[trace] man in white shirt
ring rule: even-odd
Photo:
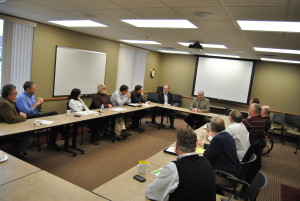
[[[178,156],[177,160],[169,163],[165,166],[155,180],[150,184],[148,186],[146,190],[145,195],[149,200],[164,201],[168,200],[171,201],[184,201],[182,200],[195,201],[201,200],[210,201],[216,201],[216,191],[215,180],[213,170],[208,160],[201,156],[195,153],[197,137],[193,131],[189,130],[180,130],[177,134],[177,138],[175,151]]]
[[[226,131],[232,136],[235,142],[237,151],[237,154],[240,161],[242,160],[249,147],[250,147],[249,134],[248,130],[242,122],[242,114],[240,111],[236,110],[232,110],[230,114],[229,115],[229,120],[231,124],[227,127]]]

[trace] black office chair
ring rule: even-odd
[[[182,100],[182,96],[178,94],[172,94],[172,98],[173,106],[180,107],[181,105]]]
[[[158,102],[158,93],[148,93],[147,97],[147,101],[150,101],[156,103]]]
[[[256,199],[260,191],[266,187],[268,183],[268,179],[266,175],[261,171],[259,171],[255,176],[253,180],[250,184],[244,181],[237,179],[233,177],[228,177],[229,180],[242,184],[245,189],[246,189],[245,193],[244,198],[245,201],[256,201]],[[221,198],[221,201],[231,201],[234,199],[234,195],[233,195],[229,198],[231,199],[227,199]]]
[[[293,127],[293,128],[287,130],[287,133],[289,133],[296,136],[297,138],[296,149],[294,153],[295,154],[297,154],[298,147],[300,146],[300,116],[298,116],[294,118]]]
[[[274,113],[273,116],[272,121],[273,123],[271,127],[271,133],[274,134],[274,131],[280,131],[281,139],[281,143],[284,144],[285,144],[284,139],[283,141],[284,133],[284,123],[286,119],[286,116],[284,114]]]
[[[158,86],[157,89],[157,93],[162,93],[163,91],[163,86]]]

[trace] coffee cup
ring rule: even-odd
[[[139,161],[139,163],[137,167],[138,167],[138,169],[139,173],[144,174],[145,174],[148,166],[148,162],[143,160]]]
[[[43,120],[35,120],[34,123],[35,126],[41,126],[41,121]]]
[[[5,156],[6,155],[5,152],[4,153],[1,149],[0,151],[0,160],[2,160]]]
[[[66,113],[68,116],[71,114],[71,110],[67,110]]]

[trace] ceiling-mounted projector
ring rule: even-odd
[[[199,49],[197,50],[203,50],[203,46],[198,42],[193,43],[195,44],[191,44],[190,43],[189,48]]]

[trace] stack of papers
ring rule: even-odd
[[[127,110],[128,109],[120,108],[112,108],[114,109],[109,109],[113,111],[119,112]]]
[[[153,171],[150,173],[156,176],[158,176],[163,168],[159,168],[159,169]]]
[[[98,114],[98,112],[90,110],[86,111],[76,112],[76,114],[84,115],[97,114]]]
[[[54,121],[42,120],[41,121],[41,125],[49,125],[53,123],[54,123]]]

